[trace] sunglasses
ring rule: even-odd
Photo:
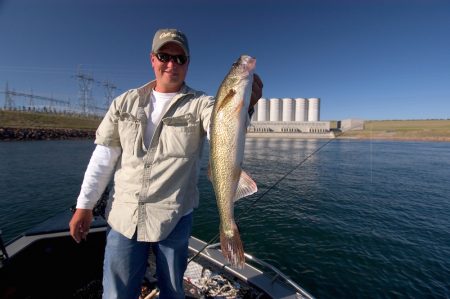
[[[160,62],[166,63],[170,61],[171,60],[175,63],[179,65],[183,65],[187,62],[188,58],[187,56],[183,55],[172,55],[164,53],[156,53],[155,55]]]

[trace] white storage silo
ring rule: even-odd
[[[254,110],[253,114],[251,118],[252,123],[253,122],[257,122],[258,120],[258,106],[257,104],[253,106]]]
[[[258,105],[257,114],[258,114],[257,117],[258,121],[267,121],[268,119],[267,110],[268,112],[268,104],[266,99],[264,98],[262,98],[258,100],[257,107]]]
[[[292,108],[293,104],[293,100],[290,98],[283,98],[282,101],[282,121],[285,122],[289,122],[293,120],[292,114],[293,116],[293,110]]]
[[[320,119],[320,99],[318,98],[309,98],[308,101],[308,121],[319,121]]]
[[[308,103],[307,99],[303,98],[297,98],[293,101],[295,101],[295,121],[299,122],[303,122],[308,121]]]
[[[269,101],[270,110],[269,115],[269,120],[272,121],[280,121],[280,106],[281,102],[280,99],[276,98],[271,98]]]

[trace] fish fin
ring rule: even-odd
[[[250,176],[243,170],[241,170],[240,176],[239,180],[238,185],[234,199],[234,202],[242,198],[253,194],[257,192],[257,186],[256,184]]]
[[[237,105],[234,111],[235,115],[239,116],[241,112],[241,111],[244,107],[245,103],[244,99],[240,101],[239,104],[240,105]]]
[[[237,92],[233,89],[230,89],[225,97],[221,100],[219,104],[217,112],[218,111],[219,111],[229,102],[230,102],[236,93]]]
[[[226,261],[230,263],[232,267],[235,267],[241,269],[244,267],[245,263],[244,249],[237,226],[233,221],[233,228],[231,234],[230,232],[226,233],[221,229],[220,233],[220,237],[221,247],[222,253],[226,260]]]

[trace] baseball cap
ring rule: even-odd
[[[184,33],[176,29],[159,29],[155,34],[153,41],[152,47],[152,51],[153,53],[157,53],[162,46],[169,42],[173,42],[181,46],[181,47],[184,51],[186,56],[189,56],[189,49],[188,42],[187,38]]]

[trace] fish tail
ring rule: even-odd
[[[230,263],[232,267],[235,267],[241,269],[244,267],[245,261],[244,251],[238,228],[234,223],[232,231],[228,231],[221,230],[220,235],[221,249],[226,261]]]

